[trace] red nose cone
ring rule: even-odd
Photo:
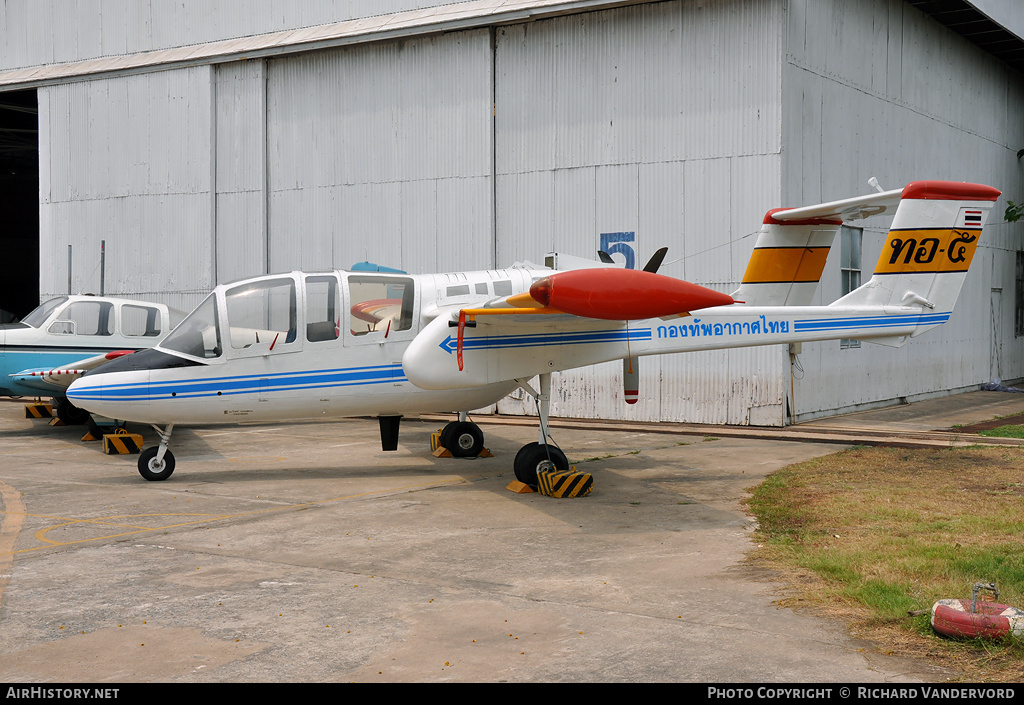
[[[530,294],[533,299],[544,306],[548,306],[551,298],[551,281],[550,277],[544,277],[533,284],[530,289]]]
[[[636,270],[607,268],[575,270],[557,273],[536,282],[530,289],[531,296],[541,304],[579,316],[609,320],[639,320],[677,314],[715,306],[734,304],[731,296],[694,284],[655,273]]]

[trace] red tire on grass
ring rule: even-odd
[[[1014,607],[993,602],[977,601],[976,612],[971,613],[971,599],[944,599],[934,603],[932,610],[931,623],[935,631],[946,636],[964,638],[984,638],[999,639],[1011,634],[1018,637],[1024,637],[1024,611]]]

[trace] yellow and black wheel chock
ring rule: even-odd
[[[42,418],[49,419],[54,417],[52,404],[48,403],[34,402],[36,403],[31,403],[25,404],[25,418]]]
[[[561,471],[553,470],[542,470],[537,473],[538,483],[537,492],[542,495],[559,498],[583,497],[590,493],[593,486],[593,479],[590,473],[577,472],[574,465],[568,470]]]
[[[105,454],[136,454],[140,452],[143,441],[141,434],[135,434],[127,432],[124,428],[119,428],[113,433],[103,435],[103,446]]]

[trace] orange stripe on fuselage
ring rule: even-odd
[[[754,250],[743,278],[743,283],[813,282],[819,282],[824,268],[830,248],[826,246],[820,247],[772,247],[758,248]]]
[[[981,229],[968,229],[941,228],[929,229],[890,230],[876,267],[874,274],[929,273],[964,272],[968,270],[976,250]]]

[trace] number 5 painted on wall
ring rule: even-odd
[[[627,269],[635,269],[635,253],[633,245],[628,243],[635,243],[635,232],[616,232],[612,233],[600,233],[600,249],[610,255],[617,253],[622,254],[625,258],[625,264]]]

